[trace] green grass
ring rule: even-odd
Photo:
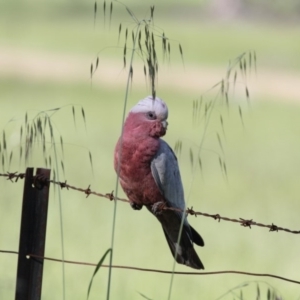
[[[168,104],[170,111],[168,132],[165,139],[173,147],[179,138],[184,144],[179,160],[188,206],[200,211],[236,218],[248,218],[258,222],[299,229],[298,173],[299,166],[299,105],[285,102],[281,99],[255,98],[248,107],[244,98],[237,94],[229,111],[223,106],[217,106],[211,119],[201,154],[203,170],[192,174],[188,148],[196,149],[202,136],[202,125],[195,127],[192,123],[192,101],[202,93],[176,87],[168,88],[160,85],[159,94]],[[85,188],[90,184],[92,189],[106,194],[114,189],[116,177],[112,165],[114,146],[120,133],[124,89],[116,73],[116,86],[103,84],[100,77],[95,78],[92,89],[88,77],[89,63],[100,48],[116,44],[117,24],[108,32],[102,29],[101,20],[93,31],[92,3],[83,4],[77,1],[73,6],[57,0],[47,7],[34,1],[37,10],[31,10],[29,6],[6,3],[7,15],[1,10],[1,32],[1,47],[15,47],[19,49],[47,55],[66,53],[74,57],[87,58],[86,80],[72,79],[61,81],[54,76],[50,81],[29,76],[25,78],[20,75],[1,75],[0,128],[6,130],[9,148],[17,152],[19,128],[26,111],[31,118],[39,111],[72,104],[84,107],[87,119],[87,133],[78,110],[75,130],[71,106],[67,106],[54,116],[55,134],[63,136],[65,145],[64,159],[68,183]],[[169,35],[180,41],[184,49],[186,68],[191,65],[226,66],[227,60],[250,48],[256,50],[258,57],[258,76],[260,67],[283,70],[299,69],[298,29],[273,27],[269,25],[234,24],[222,25],[171,19],[163,22],[157,5],[158,16],[155,24],[163,27]],[[253,272],[270,273],[299,280],[297,259],[300,245],[297,236],[281,232],[270,233],[265,229],[254,227],[250,230],[232,223],[219,222],[203,217],[190,218],[190,223],[203,235],[206,246],[197,250],[208,271],[233,269]],[[70,191],[62,191],[65,246],[65,259],[97,263],[110,245],[113,204],[107,200]],[[114,264],[163,269],[171,269],[173,261],[159,224],[145,209],[137,213],[125,204],[118,202]],[[170,277],[166,275],[113,269],[111,299],[142,299],[138,291],[152,299],[166,299]],[[214,299],[245,281],[258,279],[254,277],[233,275],[213,276],[175,276],[173,299],[184,299],[188,293],[190,299]],[[0,221],[0,249],[17,250],[23,182],[11,183],[0,178]],[[94,268],[84,266],[66,265],[66,299],[84,299]],[[52,189],[49,203],[46,256],[60,258],[59,200]],[[52,262],[45,263],[42,299],[60,299],[62,294],[61,264]],[[14,296],[17,256],[0,254],[0,264],[5,271],[0,274],[0,299],[10,299]],[[108,269],[101,269],[94,280],[90,299],[105,299]],[[297,299],[300,291],[296,285],[272,279],[263,279],[278,288],[286,299]],[[149,93],[144,86],[134,81],[128,108]],[[218,157],[221,152],[216,136],[217,131],[222,138],[228,174],[227,180],[221,173]],[[43,160],[37,146],[29,166],[43,167]],[[104,51],[102,59],[117,58],[122,69],[122,58],[117,51]],[[19,165],[16,153],[10,171],[24,171],[24,164]],[[174,50],[170,69],[180,61],[180,56]],[[89,150],[93,153],[94,176],[91,171],[88,155]],[[238,104],[243,108],[243,128],[238,112]],[[249,288],[247,299],[252,299],[257,290]],[[224,138],[219,119],[221,113],[224,120]],[[176,270],[189,271],[185,266],[177,266]],[[13,118],[18,121],[8,123]]]

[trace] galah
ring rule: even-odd
[[[185,206],[184,193],[180,173],[176,156],[170,147],[161,137],[165,135],[167,128],[168,108],[164,101],[157,97],[149,96],[138,102],[130,111],[124,124],[122,136],[119,139],[115,148],[114,161],[114,166],[115,170],[119,176],[121,186],[128,198],[133,209],[138,210],[145,206],[160,222],[172,254],[178,263],[186,265],[196,269],[205,269],[193,246],[194,243],[200,246],[204,246],[204,242],[202,238],[188,222],[186,217],[183,213]],[[182,229],[180,231],[182,219],[184,217]]]

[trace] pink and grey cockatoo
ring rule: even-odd
[[[160,99],[150,96],[138,102],[130,111],[127,117],[124,125],[123,134],[116,145],[114,159],[114,166],[115,170],[119,175],[121,185],[130,202],[133,209],[140,209],[144,206],[160,221],[171,252],[178,263],[186,265],[196,269],[205,269],[193,246],[194,243],[200,246],[204,246],[204,242],[202,238],[189,224],[185,215],[179,245],[178,240],[180,231],[180,227],[183,215],[180,211],[170,210],[164,210],[160,207],[167,207],[185,210],[185,206],[184,193],[179,169],[176,156],[168,144],[160,138],[165,135],[167,128],[168,109],[165,103]]]

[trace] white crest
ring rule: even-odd
[[[135,113],[140,113],[152,111],[161,119],[167,119],[168,117],[168,108],[165,102],[161,99],[157,97],[154,100],[152,96],[149,96],[139,101],[130,111],[130,112]]]

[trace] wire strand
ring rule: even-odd
[[[274,224],[265,224],[253,221],[253,219],[235,218],[231,218],[223,216],[219,214],[212,214],[196,211],[192,207],[186,209],[185,212],[187,215],[208,217],[220,222],[221,220],[240,224],[240,226],[247,227],[251,229],[251,226],[256,226],[265,228],[269,228],[269,232],[275,232],[282,231],[294,234],[300,234],[300,230],[292,230],[288,228],[284,228]],[[67,183],[67,181],[61,182],[45,178],[41,180],[43,180],[59,186],[62,189],[70,190],[69,189],[77,191],[84,193],[87,197],[93,195],[111,200],[116,200],[129,203],[128,199],[121,198],[119,197],[115,197],[113,191],[109,193],[101,193],[94,191],[90,190],[90,184],[86,189],[73,186]],[[0,177],[5,177],[12,182],[16,182],[20,179],[23,179],[25,175],[24,173],[19,173],[15,172],[11,173],[7,172],[8,173],[0,173]],[[157,208],[159,209],[164,210],[172,210],[180,212],[184,212],[182,210],[177,208],[169,207],[167,205],[163,206]]]
[[[111,265],[112,268],[118,269],[135,270],[133,271],[151,272],[164,274],[187,275],[191,275],[195,276],[196,275],[201,276],[210,275],[233,274],[247,275],[259,277],[266,277],[273,278],[292,283],[300,285],[300,281],[295,280],[291,279],[285,277],[272,274],[264,273],[249,272],[233,270],[212,271],[210,272],[186,272],[174,271],[176,272],[171,271],[156,269],[136,267],[131,266],[117,265]],[[32,258],[36,258],[46,260],[63,263],[80,265],[87,266],[91,266],[95,267],[98,264],[85,262],[69,260],[64,260],[50,257],[46,257],[32,254],[28,254],[27,257],[28,259]],[[0,250],[0,253],[13,254],[20,254],[16,251],[4,250]],[[102,264],[101,267],[109,268],[111,266]]]

